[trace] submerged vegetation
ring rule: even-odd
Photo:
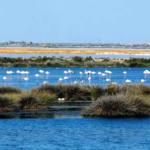
[[[100,58],[96,58],[88,57],[84,58],[82,57],[76,56],[71,58],[67,58],[59,57],[61,58],[53,57],[42,57],[24,58],[14,58],[4,57],[0,58],[0,66],[3,67],[108,67],[106,66],[113,67],[150,67],[150,59],[131,58],[129,59],[114,59]]]
[[[82,116],[99,117],[135,117],[150,116],[150,87],[142,85],[124,85],[120,86],[114,85],[110,85],[106,88],[102,88],[97,86],[91,86],[69,85],[44,85],[33,89],[29,91],[22,91],[18,89],[11,87],[0,87],[0,113],[7,112],[31,112],[35,111],[48,109],[53,103],[57,103],[74,102],[82,102],[91,101],[92,104],[82,111]],[[64,101],[60,101],[61,98]]]

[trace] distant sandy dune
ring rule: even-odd
[[[13,48],[2,48],[1,46],[0,50],[0,54],[79,54],[83,55],[88,54],[94,55],[98,54],[102,55],[112,54],[117,55],[121,54],[132,55],[150,55],[150,50],[146,49],[147,50],[137,49],[119,49],[103,48],[32,48],[28,47],[22,48],[16,47],[18,48],[11,47]]]

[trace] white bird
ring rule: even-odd
[[[81,75],[84,73],[81,71],[78,73]]]
[[[108,78],[107,77],[106,82],[110,82],[112,80]]]
[[[19,74],[20,74],[20,70],[17,70],[16,73]]]
[[[114,85],[117,85],[117,82],[113,82],[110,84]]]
[[[125,83],[131,83],[132,81],[128,79],[126,81],[125,79]]]
[[[76,84],[79,82],[75,81],[72,83]]]
[[[6,71],[6,74],[13,74],[15,72],[11,71]]]
[[[44,72],[44,70],[39,70],[39,73],[43,74]]]
[[[63,78],[59,78],[59,81],[63,81]]]
[[[89,81],[92,79],[90,75],[88,78]]]
[[[44,73],[47,75],[51,74],[47,71]]]
[[[144,83],[146,81],[143,79],[141,79],[141,83]]]
[[[84,82],[84,80],[81,80],[80,83],[83,84]]]
[[[93,75],[95,75],[97,73],[94,71],[90,73]]]
[[[48,81],[43,81],[43,84],[48,84]]]
[[[24,77],[23,79],[24,81],[28,81],[30,79],[28,77]]]
[[[128,73],[125,71],[123,71],[123,74],[126,75]]]
[[[150,74],[150,71],[148,70],[144,70],[143,74],[144,73],[146,75]]]
[[[64,74],[68,74],[68,70],[67,72],[65,69]]]
[[[35,77],[39,77],[40,75],[39,74],[35,74]]]
[[[64,102],[65,100],[65,98],[58,98],[59,103],[60,102]]]
[[[108,70],[105,70],[105,73],[110,75],[111,73],[112,75],[112,72]]]
[[[68,72],[69,74],[73,74],[75,72],[69,69]]]
[[[65,80],[69,79],[69,77],[65,76],[64,79]]]
[[[107,75],[104,73],[102,73],[101,76],[104,77]]]
[[[29,71],[24,71],[24,74],[28,75],[29,73]]]
[[[7,80],[7,77],[5,76],[4,75],[3,80]]]

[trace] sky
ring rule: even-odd
[[[41,42],[76,43],[90,43],[88,42],[95,43],[99,42],[106,43],[150,43],[150,0],[0,0],[0,41],[24,41]]]

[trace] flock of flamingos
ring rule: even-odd
[[[67,83],[67,80],[73,79],[72,80],[71,84],[84,84],[91,85],[92,83],[93,78],[95,75],[102,78],[103,80],[104,81],[109,84],[117,84],[117,82],[113,82],[111,78],[113,72],[109,70],[106,70],[102,72],[98,71],[99,72],[88,70],[80,71],[76,72],[70,69],[66,70],[64,70],[63,75],[58,76],[57,82],[60,83]],[[30,76],[31,72],[26,70],[15,70],[17,71],[10,70],[6,70],[4,76],[2,78],[3,82],[8,81],[12,79],[12,75],[18,75],[22,81],[22,82],[26,82],[30,80]],[[43,79],[42,85],[43,84],[48,84],[49,82],[50,81],[46,80],[48,78],[44,78],[45,76],[47,77],[51,75],[51,72],[46,70],[39,69],[35,74],[32,74],[32,77],[33,75],[35,79],[37,79],[42,77]],[[123,70],[122,75],[127,77],[126,78],[124,81],[124,83],[128,84],[132,83],[132,80],[127,78],[128,72]],[[143,73],[144,76],[146,76],[150,75],[150,71],[148,70],[144,70]],[[79,80],[75,80],[71,77],[75,74],[77,74],[79,78]],[[146,81],[146,79],[145,78],[141,78],[139,82],[141,83],[145,83]]]

